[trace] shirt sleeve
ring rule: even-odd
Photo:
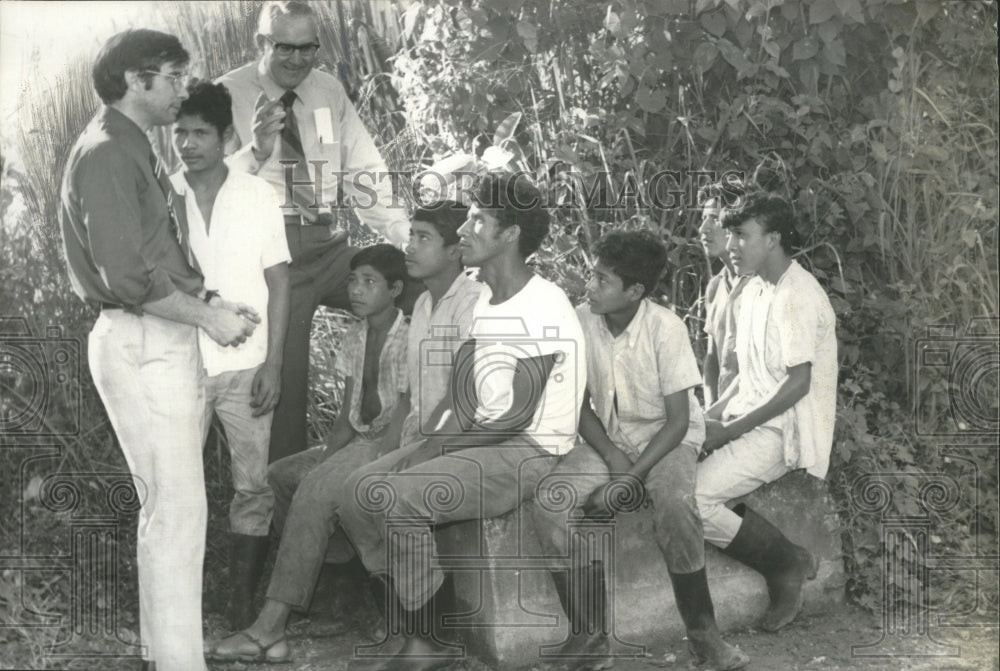
[[[113,295],[125,305],[140,305],[164,298],[177,290],[168,273],[151,262],[143,256],[142,198],[138,167],[129,156],[116,147],[105,145],[97,148],[78,163],[76,185],[90,250],[99,273]]]
[[[393,362],[395,379],[397,380],[397,391],[400,393],[408,393],[410,387],[408,374],[407,359],[407,348],[409,324],[405,323],[400,325],[395,341],[395,350],[393,353],[394,358]]]
[[[282,213],[278,196],[271,185],[264,180],[257,180],[259,199],[259,212],[265,229],[264,242],[261,259],[261,267],[266,268],[282,263],[291,262],[291,257],[289,252]]]
[[[718,275],[714,275],[709,280],[705,292],[705,320],[702,331],[710,337],[715,337],[714,329],[715,313],[715,301],[721,279]]]
[[[409,236],[409,222],[402,202],[395,202],[393,187],[395,180],[391,179],[386,165],[371,136],[345,94],[342,98],[341,117],[341,165],[346,174],[343,184],[345,195],[354,196],[358,204],[355,211],[363,223],[382,235],[392,244],[400,247],[406,244]]]
[[[461,342],[469,339],[472,326],[474,309],[479,297],[479,291],[472,289],[459,297],[454,316],[454,322],[458,329],[458,337]]]
[[[679,318],[663,321],[654,341],[657,359],[656,364],[660,390],[663,396],[668,396],[677,392],[700,385],[702,380],[686,328]]]
[[[812,287],[804,286],[802,282],[793,282],[781,288],[780,297],[775,306],[775,315],[780,341],[782,365],[787,368],[816,360],[816,345],[820,324],[820,315]]]
[[[578,329],[569,332],[559,325],[579,323],[576,313],[565,294],[554,284],[538,284],[533,297],[526,297],[531,303],[531,309],[523,311],[523,317],[528,335],[541,355],[562,354],[573,356],[574,353],[566,351],[567,347],[575,348],[577,356],[584,356],[584,342],[567,343],[567,333],[578,332]]]

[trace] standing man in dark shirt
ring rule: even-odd
[[[129,30],[112,37],[103,47],[92,70],[95,88],[104,103],[71,150],[62,184],[60,221],[70,279],[75,292],[84,300],[100,306],[101,312],[88,340],[89,367],[142,500],[137,543],[141,635],[146,667],[167,671],[204,671],[201,623],[202,570],[207,512],[201,454],[204,395],[197,332],[199,326],[220,345],[240,344],[252,333],[260,317],[249,307],[228,303],[204,288],[201,274],[189,263],[184,210],[145,134],[151,127],[173,123],[185,94],[189,55],[175,36],[148,30]]]

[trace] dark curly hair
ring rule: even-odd
[[[667,264],[667,249],[661,239],[650,231],[614,231],[607,234],[595,245],[594,258],[607,266],[622,279],[624,290],[637,283],[644,287],[643,297],[650,295],[656,288]]]
[[[188,85],[188,98],[182,102],[178,116],[197,116],[217,129],[220,136],[233,124],[232,99],[228,89],[222,84],[213,84],[207,81],[199,81]]]
[[[407,277],[404,252],[398,248],[388,243],[380,243],[360,250],[351,258],[349,266],[352,271],[363,265],[369,265],[384,277],[390,287],[397,281],[401,282],[405,285]]]
[[[458,230],[466,220],[468,216],[468,207],[455,201],[447,200],[439,200],[417,208],[411,218],[415,221],[422,221],[431,224],[443,240],[445,246],[453,245],[459,242]]]
[[[537,187],[532,184],[525,173],[494,172],[486,175],[478,182],[473,194],[473,200],[480,208],[489,210],[497,217],[499,225],[504,229],[516,225],[520,230],[519,235],[518,250],[522,258],[526,258],[538,250],[549,231],[549,214],[544,206],[542,194]]]
[[[795,217],[790,203],[784,198],[774,193],[760,192],[750,192],[736,206],[724,210],[721,219],[722,225],[726,228],[734,228],[751,219],[756,219],[766,232],[779,232],[782,250],[790,256],[802,248],[802,238],[795,226]]]

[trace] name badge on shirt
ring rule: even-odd
[[[317,108],[313,111],[318,141],[320,145],[327,144],[331,144],[335,142],[332,119],[332,114],[330,108]]]

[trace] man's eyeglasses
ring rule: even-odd
[[[305,58],[310,58],[316,55],[321,46],[317,43],[293,44],[275,42],[270,36],[262,35],[266,40],[271,43],[276,54],[283,58],[291,57],[293,53],[297,51]]]
[[[172,74],[149,70],[145,70],[142,72],[165,77],[169,79],[175,90],[184,90],[192,79],[189,73]]]

